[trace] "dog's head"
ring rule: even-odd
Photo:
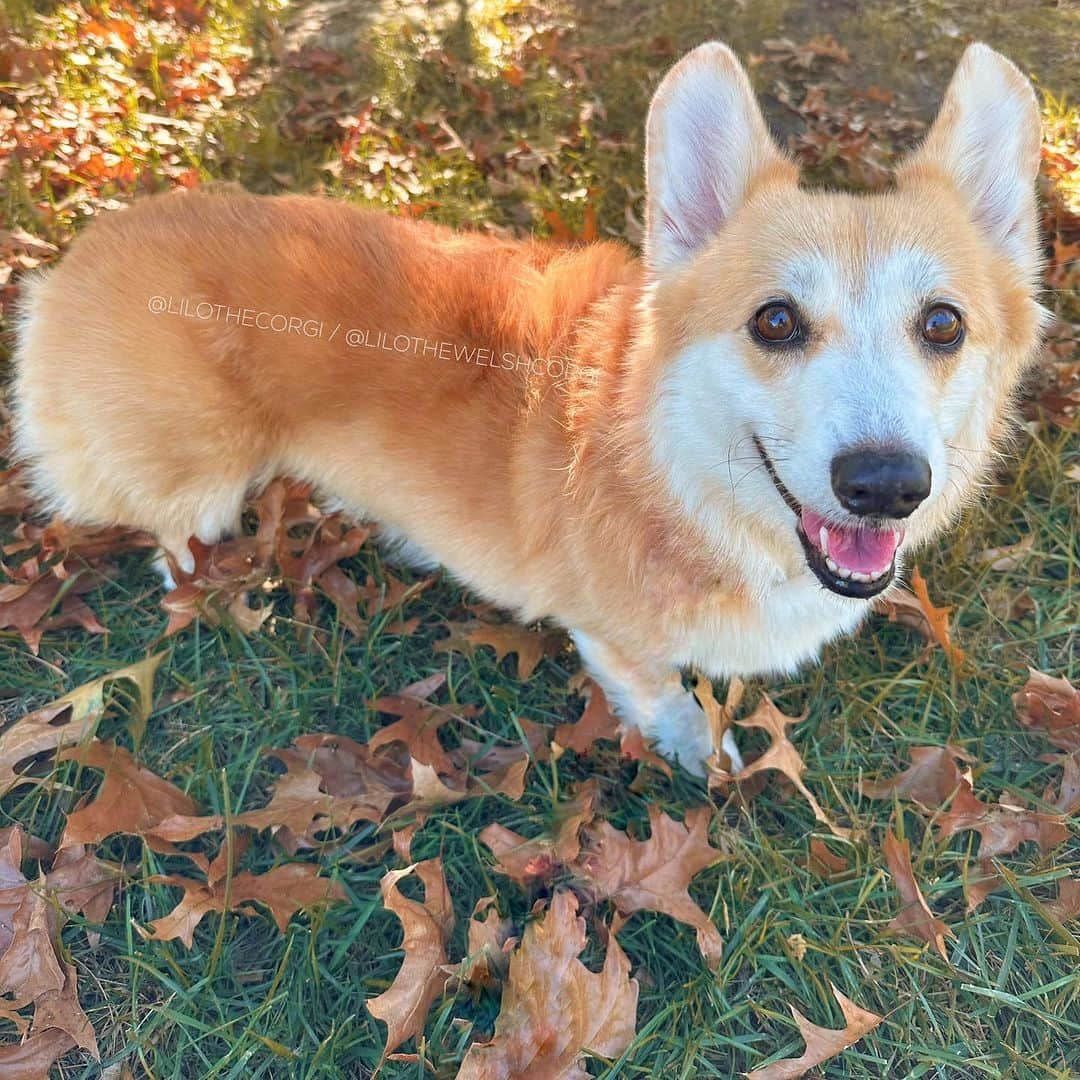
[[[983,45],[972,45],[964,54],[925,143],[898,169],[892,190],[862,196],[801,189],[795,167],[772,142],[742,67],[727,47],[711,42],[692,51],[669,72],[655,94],[648,119],[646,256],[653,356],[649,412],[651,452],[683,505],[723,539],[732,517],[764,526],[780,563],[796,574],[810,570],[834,593],[863,599],[884,590],[894,577],[898,547],[927,539],[954,517],[983,474],[1014,389],[1039,340],[1043,314],[1035,296],[1040,260],[1034,182],[1039,160],[1040,115],[1030,84],[1010,62]]]

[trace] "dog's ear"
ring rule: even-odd
[[[718,42],[707,42],[683,57],[667,74],[652,97],[646,130],[646,173],[647,189],[645,259],[652,270],[664,270],[685,260],[721,228],[757,179],[767,172],[794,184],[798,173],[773,142],[742,66],[728,47]]]
[[[985,45],[977,43],[966,48],[946,93],[938,116],[921,147],[896,174],[899,185],[925,180],[927,172],[945,174],[968,204],[974,222],[1026,273],[1033,276],[1039,268],[1038,217],[1034,186],[1040,160],[1041,126],[1039,105],[1030,82],[1010,61]]]

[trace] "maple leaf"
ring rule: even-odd
[[[845,1028],[836,1030],[814,1025],[795,1008],[789,1006],[806,1045],[805,1053],[796,1059],[784,1059],[743,1074],[753,1080],[794,1080],[848,1048],[874,1029],[883,1021],[884,1017],[860,1008],[832,985],[831,989],[843,1013]]]
[[[705,913],[690,897],[687,886],[697,873],[725,857],[724,853],[710,846],[707,835],[711,817],[710,807],[698,807],[688,812],[684,823],[675,820],[651,804],[649,811],[651,834],[647,840],[636,841],[604,821],[587,830],[582,852],[571,867],[599,897],[611,899],[622,916],[644,909],[664,913],[694,928],[702,955],[713,970],[719,967],[723,944],[718,930]]]
[[[543,918],[527,926],[520,945],[512,954],[492,1042],[471,1046],[457,1075],[460,1080],[588,1080],[584,1064],[586,1052],[617,1058],[633,1041],[638,994],[638,981],[629,978],[629,962],[612,933],[601,972],[591,973],[577,958],[586,945],[585,921],[577,916],[577,901],[571,892],[557,892]]]
[[[249,916],[257,914],[249,903],[256,902],[267,907],[280,931],[284,932],[291,917],[299,910],[348,899],[343,886],[338,882],[318,876],[318,866],[289,862],[261,874],[253,874],[246,871],[214,880],[216,872],[205,882],[174,875],[151,876],[150,881],[178,887],[183,890],[183,897],[170,913],[149,923],[147,928],[136,927],[143,937],[158,940],[180,940],[188,948],[192,948],[194,931],[205,916],[212,912],[235,911]]]
[[[447,972],[470,986],[491,988],[498,985],[505,974],[509,960],[508,951],[516,943],[516,939],[511,937],[512,925],[510,920],[499,915],[496,906],[497,896],[493,895],[478,899],[470,919],[467,934],[467,954],[456,968],[452,968]]]
[[[394,981],[386,991],[366,1002],[367,1011],[387,1024],[387,1037],[382,1060],[404,1042],[422,1031],[432,1004],[442,992],[448,977],[444,968],[447,962],[446,942],[454,926],[453,908],[440,859],[434,858],[385,874],[380,883],[384,906],[401,920],[404,936],[403,945],[404,959]],[[399,891],[398,881],[414,873],[419,877],[424,887],[423,903],[405,898]]]
[[[1023,725],[1031,730],[1043,732],[1052,744],[1066,751],[1080,751],[1080,692],[1066,678],[1055,678],[1029,667],[1029,680],[1012,698],[1017,717]]]
[[[838,837],[849,837],[852,830],[835,825],[821,807],[802,779],[805,764],[787,735],[787,727],[805,719],[805,715],[793,717],[783,714],[764,693],[761,702],[751,716],[735,722],[741,727],[760,728],[769,733],[770,745],[763,755],[745,766],[737,776],[742,781],[763,770],[775,769],[781,772],[793,783],[809,804],[816,819],[826,825]]]
[[[949,623],[949,615],[952,608],[936,608],[930,600],[926,583],[918,569],[914,567],[911,578],[912,594],[903,589],[895,589],[875,602],[876,610],[886,615],[890,621],[909,626],[918,631],[928,641],[942,646],[952,666],[959,666],[967,656],[963,650],[952,644]]]
[[[449,624],[450,636],[435,642],[433,646],[435,652],[444,652],[452,649],[471,655],[476,645],[486,645],[494,648],[497,662],[512,653],[516,653],[518,658],[517,673],[520,680],[527,681],[543,657],[556,655],[562,646],[563,637],[560,633],[530,630],[512,623],[494,624],[475,621],[467,624]]]
[[[560,746],[580,754],[586,753],[596,741],[601,739],[614,740],[618,738],[619,722],[612,712],[601,687],[594,682],[589,682],[590,689],[585,709],[577,721],[560,725],[555,730],[554,741]]]
[[[31,774],[15,772],[15,766],[39,754],[80,743],[92,736],[105,710],[105,689],[112,684],[125,681],[133,684],[136,692],[136,708],[132,716],[133,735],[138,741],[152,704],[152,686],[155,673],[165,654],[161,653],[135,664],[105,675],[73,690],[44,707],[24,716],[6,728],[0,736],[0,796],[23,784],[38,782]]]
[[[899,840],[891,830],[886,833],[883,850],[889,868],[904,906],[900,913],[890,921],[890,928],[913,937],[933,946],[944,960],[948,960],[944,938],[955,936],[951,929],[941,920],[934,917],[915,879],[910,857],[910,848],[908,840]]]

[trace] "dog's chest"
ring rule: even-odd
[[[684,654],[677,661],[679,666],[692,666],[714,677],[790,674],[804,662],[816,659],[822,647],[831,640],[854,629],[870,609],[867,602],[842,598],[828,592],[814,579],[808,575],[779,583],[758,603],[734,609],[729,605],[705,602],[697,606],[693,617],[685,627]]]

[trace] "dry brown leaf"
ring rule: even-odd
[[[834,824],[802,780],[805,764],[787,735],[787,727],[804,720],[805,716],[790,717],[782,713],[766,695],[762,695],[762,700],[752,715],[736,722],[741,727],[760,728],[766,731],[770,738],[770,745],[763,755],[745,766],[738,776],[738,780],[742,781],[764,770],[775,769],[783,773],[795,786],[810,805],[816,820],[826,825],[834,835],[841,837],[850,836],[851,830]]]
[[[601,687],[594,682],[590,682],[589,696],[584,710],[580,718],[575,722],[560,725],[555,731],[554,741],[560,746],[580,754],[586,753],[598,739],[618,740],[618,721],[612,712]]]
[[[22,784],[38,782],[33,776],[15,771],[17,766],[43,753],[82,742],[92,736],[105,710],[105,691],[112,683],[125,682],[133,684],[136,692],[136,711],[133,718],[134,736],[138,739],[152,705],[152,686],[155,674],[165,654],[161,653],[135,664],[118,670],[78,687],[44,707],[18,719],[0,734],[0,796]]]
[[[1025,727],[1043,733],[1052,744],[1066,751],[1080,751],[1080,692],[1066,678],[1055,678],[1029,667],[1029,679],[1023,688],[1013,696],[1013,703],[1018,718]]]
[[[123,868],[117,864],[98,858],[82,844],[73,844],[59,849],[47,877],[48,888],[66,912],[82,914],[90,923],[102,924],[112,907],[119,881],[123,878]],[[88,930],[87,934],[91,945],[95,946],[100,936],[97,932]]]
[[[589,1052],[613,1058],[622,1053],[634,1038],[638,988],[637,981],[629,978],[629,961],[611,934],[602,972],[592,973],[577,958],[586,945],[585,923],[577,914],[577,901],[571,892],[557,892],[545,917],[527,926],[520,946],[513,952],[492,1042],[471,1046],[457,1076],[461,1080],[588,1080],[584,1055]]]
[[[1080,918],[1080,878],[1068,877],[1060,880],[1058,888],[1058,898],[1046,905],[1057,918],[1063,922],[1075,920]]]
[[[454,913],[440,858],[435,858],[387,873],[380,882],[384,906],[401,920],[404,936],[403,945],[404,959],[392,985],[381,994],[367,1001],[367,1011],[387,1024],[387,1040],[382,1054],[383,1059],[404,1042],[422,1031],[432,1004],[442,992],[448,977],[444,969],[447,962],[446,943],[454,924]],[[408,899],[400,893],[397,882],[414,872],[424,885],[424,903]]]
[[[413,786],[411,798],[398,814],[439,806],[449,805],[469,799],[501,794],[513,800],[521,799],[524,789],[524,778],[530,763],[528,757],[521,757],[500,768],[472,776],[464,784],[457,777],[440,778],[432,766],[412,760],[410,768]]]
[[[845,872],[850,868],[846,859],[833,853],[822,840],[816,837],[811,837],[809,847],[809,851],[806,862],[807,869],[816,876],[828,879]]]
[[[855,1043],[878,1026],[885,1018],[861,1008],[832,986],[832,991],[844,1015],[845,1027],[839,1030],[820,1027],[811,1023],[795,1007],[790,1007],[806,1046],[805,1053],[796,1059],[784,1059],[743,1074],[753,1080],[796,1080],[810,1070],[830,1059]]]
[[[496,856],[495,870],[512,878],[520,884],[525,884],[528,879],[549,877],[557,868],[576,859],[581,849],[580,828],[593,819],[599,793],[596,781],[587,781],[578,786],[573,798],[556,806],[552,830],[528,840],[497,823],[490,824],[481,831],[479,838]]]
[[[654,768],[670,779],[673,775],[671,764],[652,749],[639,728],[631,727],[624,730],[620,739],[620,753],[622,757],[641,762]]]
[[[1065,815],[1043,813],[1002,801],[996,804],[986,804],[975,796],[966,782],[957,792],[947,812],[941,814],[937,821],[942,838],[947,838],[960,831],[971,830],[978,832],[981,838],[979,858],[985,860],[1015,851],[1025,841],[1035,842],[1044,854],[1069,838]]]
[[[941,920],[934,917],[915,879],[910,857],[910,848],[908,840],[899,840],[891,830],[886,833],[883,850],[889,868],[904,906],[899,914],[890,921],[890,928],[913,937],[934,947],[944,960],[948,960],[944,939],[955,936],[949,927]]]
[[[441,743],[438,734],[439,729],[452,715],[450,710],[426,700],[446,682],[445,674],[437,673],[402,689],[396,694],[384,696],[369,703],[369,707],[376,711],[400,717],[397,721],[377,731],[368,741],[368,748],[373,751],[380,747],[396,741],[404,743],[413,759],[434,768],[438,773],[447,774],[456,772],[455,764]]]
[[[74,1041],[63,1031],[53,1027],[34,1034],[19,1044],[0,1044],[0,1072],[6,1080],[47,1080],[53,1064],[74,1047]]]
[[[291,863],[278,866],[262,874],[256,875],[246,871],[212,883],[194,880],[172,875],[154,877],[149,880],[183,889],[183,898],[169,914],[149,923],[147,930],[137,927],[143,937],[159,940],[178,940],[191,949],[195,929],[205,916],[212,912],[235,911],[249,916],[257,913],[248,905],[255,901],[268,908],[278,927],[283,933],[291,917],[299,910],[327,903],[344,901],[348,898],[341,883],[318,877],[318,867],[310,864]]]
[[[958,667],[964,660],[966,655],[962,649],[952,644],[949,625],[949,615],[952,608],[936,608],[930,600],[925,580],[917,568],[913,568],[911,580],[912,594],[903,589],[895,589],[875,603],[875,609],[886,615],[889,620],[916,629],[927,641],[940,645],[945,651],[951,664]]]
[[[1029,533],[1016,543],[999,547],[984,549],[977,558],[980,563],[989,564],[991,570],[1002,572],[1013,570],[1019,567],[1033,548],[1035,533]]]
[[[555,656],[563,646],[563,635],[555,632],[531,630],[513,623],[495,624],[475,621],[465,624],[449,624],[450,636],[435,642],[433,648],[436,653],[454,649],[470,655],[476,645],[486,645],[494,648],[497,662],[513,652],[518,656],[518,678],[526,682],[544,656]]]
[[[958,789],[966,784],[970,787],[970,772],[961,772],[956,763],[957,757],[966,763],[973,761],[969,754],[950,744],[943,747],[914,747],[910,752],[912,763],[905,771],[888,779],[876,781],[861,781],[861,791],[868,797],[882,799],[896,796],[909,799],[932,811],[936,811],[948,801]]]
[[[484,897],[477,901],[470,919],[467,938],[467,954],[460,964],[447,971],[462,982],[474,987],[491,988],[498,986],[506,973],[509,957],[509,951],[516,943],[516,939],[511,937],[512,924],[510,920],[499,915],[496,907],[497,895]]]
[[[713,751],[705,765],[709,774],[718,774],[726,780],[731,774],[731,762],[728,754],[723,748],[723,738],[735,721],[735,714],[744,695],[745,686],[740,678],[732,678],[729,683],[725,702],[722,706],[715,698],[711,681],[702,676],[698,676],[694,688],[694,695],[705,713],[709,724]]]
[[[695,928],[699,947],[708,965],[715,971],[719,966],[723,944],[720,933],[705,912],[689,897],[688,886],[696,874],[725,856],[710,845],[708,839],[711,809],[699,806],[687,813],[685,823],[674,820],[654,806],[649,806],[651,834],[647,840],[637,841],[604,821],[586,831],[586,840],[581,854],[571,867],[599,897],[611,899],[620,913],[626,916],[641,909],[661,912]]]

